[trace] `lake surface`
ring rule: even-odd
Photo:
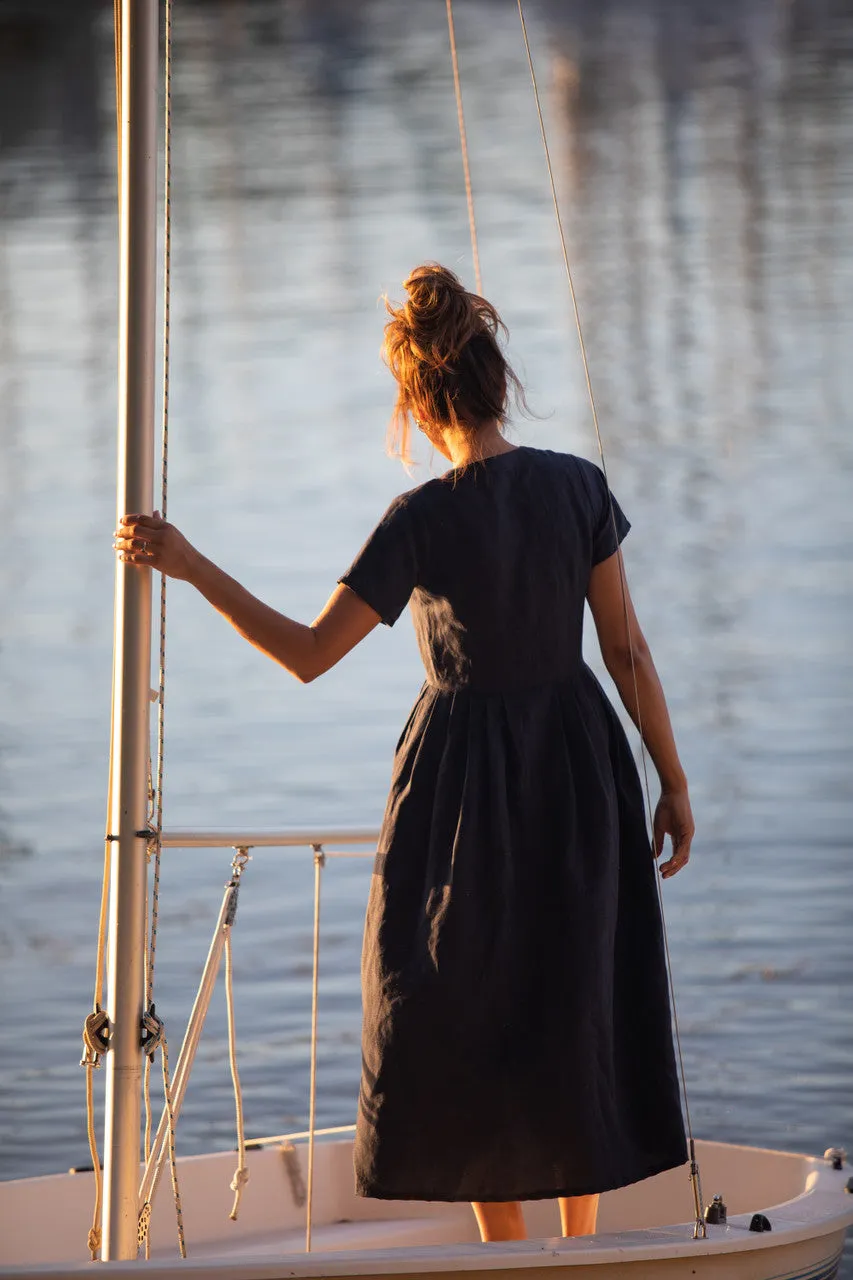
[[[694,1130],[701,1136],[813,1152],[853,1142],[853,15],[843,2],[529,3],[528,18],[614,492],[634,523],[625,549],[633,594],[663,677],[692,788],[698,831],[691,867],[664,888]],[[443,468],[423,450],[413,480],[382,452],[393,387],[378,358],[385,291],[394,296],[414,263],[437,258],[473,282],[444,10],[440,2],[297,3],[178,3],[175,21],[173,340],[170,515],[204,550],[271,603],[304,620],[314,616],[393,494]],[[88,1161],[79,1034],[91,1001],[102,852],[110,688],[116,396],[116,237],[111,5],[0,7],[0,842],[3,986],[0,1177],[48,1173]],[[379,826],[395,740],[422,678],[408,614],[391,632],[381,627],[333,673],[303,689],[244,644],[187,587],[169,588],[166,821],[168,827]],[[514,421],[513,440],[595,456],[595,445],[516,11],[510,0],[459,0],[456,17],[485,291],[504,314],[535,417]],[[247,871],[234,938],[240,1063],[249,1133],[278,1133],[306,1123],[313,869],[309,852],[259,852]],[[334,862],[325,871],[319,1053],[321,1124],[350,1122],[358,1086],[359,944],[370,863]],[[230,862],[227,850],[165,855],[156,999],[175,1047],[194,994]],[[183,1154],[234,1145],[222,991],[217,992],[178,1132]]]

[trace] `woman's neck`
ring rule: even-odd
[[[436,443],[440,451],[452,464],[454,468],[460,468],[492,456],[514,450],[517,447],[509,443],[502,435],[497,420],[484,424],[474,433],[444,428],[441,441]]]

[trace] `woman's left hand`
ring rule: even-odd
[[[685,866],[689,860],[692,841],[695,833],[695,826],[686,785],[674,790],[663,789],[654,815],[653,832],[654,855],[658,859],[663,851],[665,835],[669,835],[672,843],[672,856],[658,867],[663,878],[670,878]]]
[[[157,512],[150,516],[141,514],[130,514],[123,516],[115,533],[114,548],[123,563],[153,568],[166,575],[178,579],[191,580],[194,566],[199,557],[198,553],[176,527],[163,520]]]

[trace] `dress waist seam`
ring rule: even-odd
[[[444,694],[450,696],[468,693],[486,696],[512,695],[538,690],[549,687],[563,687],[575,684],[580,680],[591,677],[595,680],[594,673],[584,662],[572,671],[561,675],[524,684],[507,684],[499,686],[483,685],[469,681],[455,684],[433,682],[427,679],[423,687],[437,694]]]

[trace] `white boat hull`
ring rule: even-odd
[[[235,1156],[229,1152],[183,1159],[179,1163],[188,1259],[178,1259],[168,1177],[159,1190],[151,1227],[152,1259],[147,1263],[99,1263],[97,1274],[103,1280],[140,1268],[158,1277],[216,1276],[224,1280],[290,1280],[295,1277],[454,1276],[476,1271],[513,1272],[506,1280],[548,1280],[571,1267],[573,1280],[813,1280],[827,1280],[836,1275],[846,1227],[853,1221],[853,1196],[844,1190],[851,1169],[837,1171],[815,1158],[715,1143],[697,1143],[705,1192],[721,1192],[729,1210],[727,1226],[709,1227],[707,1239],[692,1239],[692,1200],[686,1169],[676,1170],[602,1196],[598,1234],[573,1240],[560,1238],[556,1204],[544,1200],[525,1205],[528,1241],[480,1245],[470,1207],[461,1204],[371,1201],[354,1196],[350,1141],[317,1144],[311,1254],[305,1253],[305,1146],[285,1157],[280,1147],[249,1152],[250,1179],[236,1224],[229,1219]],[[0,1276],[60,1279],[92,1272],[85,1243],[93,1200],[93,1175],[80,1173],[0,1184]],[[748,1230],[753,1212],[767,1215],[773,1230],[760,1234]]]

